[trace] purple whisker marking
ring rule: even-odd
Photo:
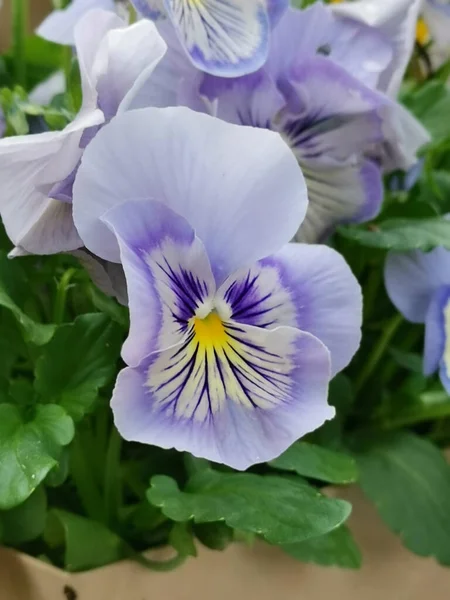
[[[255,307],[269,299],[272,295],[271,291],[269,293],[262,297],[246,305],[245,304],[241,307],[235,312],[233,312],[233,316],[241,313],[251,309]]]
[[[269,357],[280,359],[279,355],[268,352],[265,348],[259,345],[250,342],[245,339],[240,338],[232,334],[227,331],[227,333],[232,339],[245,346],[254,350],[260,351],[266,356],[271,356]],[[235,330],[235,328],[232,328],[227,325],[225,327],[226,330],[231,329]]]
[[[240,284],[241,288],[236,298],[230,299],[232,306],[238,305],[247,294],[249,294],[251,289],[252,289],[258,278],[256,274],[250,282],[250,277],[251,273],[249,272],[246,277],[245,281]]]
[[[272,370],[270,368],[264,367],[261,365],[259,366],[255,364],[250,360],[241,354],[233,348],[233,350],[238,357],[252,370],[259,374],[260,376],[274,385],[277,384],[282,384],[284,379],[286,378],[286,375],[276,373]],[[267,371],[265,373],[260,371]],[[258,356],[253,358],[259,358]],[[278,363],[272,363],[275,364],[280,364]]]
[[[223,375],[222,369],[221,365],[220,360],[217,353],[215,348],[213,348],[214,358],[216,363],[217,369],[219,373],[222,385],[224,389],[226,389],[224,376]]]
[[[169,379],[164,382],[157,387],[155,391],[159,391],[175,380],[178,377],[187,369],[189,369],[187,374],[182,383],[178,387],[179,392],[176,397],[176,401],[178,400],[181,393],[194,368],[198,351],[199,345],[197,344],[192,356],[180,370],[174,375]]]
[[[224,355],[231,370],[236,380],[240,386],[244,394],[247,398],[253,407],[253,408],[257,408],[257,404],[255,403],[251,397],[248,389],[243,385],[238,376],[239,372],[237,369],[237,367],[229,357],[226,351],[224,351]]]

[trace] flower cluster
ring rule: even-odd
[[[372,8],[370,0],[327,6],[319,2],[304,10],[287,7],[285,0],[135,0],[135,7],[143,18],[128,26],[125,5],[111,1],[75,0],[65,9],[56,11],[37,30],[42,37],[73,46],[81,77],[82,102],[77,115],[63,129],[7,138],[0,143],[1,217],[15,247],[10,256],[74,252],[86,265],[97,282],[130,306],[130,330],[121,355],[128,366],[119,374],[112,401],[116,425],[126,439],[182,450],[240,469],[275,458],[306,433],[315,430],[335,413],[327,403],[328,381],[349,363],[361,341],[362,300],[359,284],[340,254],[323,243],[340,223],[369,221],[379,213],[383,198],[382,175],[400,169],[407,170],[417,164],[416,151],[430,139],[426,130],[395,99],[412,47],[411,23],[418,21],[418,3]],[[394,259],[388,271],[394,301],[412,319],[426,318],[402,308],[402,293],[415,302],[394,272]],[[445,311],[440,287],[427,304],[427,311]],[[440,330],[440,358],[449,352],[443,348],[448,325]],[[437,349],[426,370],[435,369]]]

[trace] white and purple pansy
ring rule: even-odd
[[[102,125],[118,112],[126,110],[133,98],[164,54],[166,46],[153,23],[145,20],[128,27],[115,13],[94,9],[84,16],[75,29],[75,44],[80,68],[83,99],[81,108],[74,120],[62,131],[49,131],[33,135],[10,137],[0,140],[0,181],[2,192],[0,199],[0,214],[8,235],[17,248],[13,253],[51,254],[80,248],[83,244],[73,224],[72,211],[72,186],[80,160],[86,146]]]
[[[273,33],[270,56],[264,68],[253,74],[233,80],[208,76],[200,83],[199,94],[213,104],[217,116],[230,122],[271,129],[280,133],[295,155],[306,179],[310,203],[307,216],[296,238],[302,241],[313,242],[321,240],[339,223],[364,221],[373,218],[379,210],[383,195],[380,166],[370,157],[371,150],[384,141],[382,113],[391,102],[365,84],[364,78],[374,82],[390,58],[390,49],[374,30],[351,23],[340,23],[324,5],[318,4],[305,11],[290,9],[283,17]],[[370,56],[370,70],[365,69]]]
[[[197,110],[209,112],[232,123],[271,129],[281,134],[294,153],[306,178],[310,203],[307,216],[298,235],[297,240],[312,242],[323,240],[338,223],[367,221],[377,215],[383,199],[382,172],[387,169],[408,169],[416,162],[416,150],[430,138],[419,123],[404,109],[377,89],[393,57],[393,49],[384,35],[375,29],[357,21],[336,16],[330,8],[319,2],[305,10],[287,9],[272,33],[270,50],[266,64],[256,72],[242,77],[226,78],[199,73],[186,58],[176,38],[164,23],[159,29],[168,45],[168,52],[155,71],[154,76],[136,97],[133,106],[183,104]]]
[[[270,31],[288,5],[290,0],[131,0],[142,16],[155,20],[163,16],[169,19],[183,48],[194,65],[200,70],[224,77],[234,77],[253,72],[262,66],[267,58],[269,47]]]
[[[342,257],[330,247],[289,243],[306,213],[307,197],[305,182],[293,154],[279,136],[270,131],[233,125],[209,116],[181,108],[147,108],[120,114],[104,127],[86,149],[74,184],[74,220],[87,249],[104,260],[122,263],[127,280],[130,314],[130,331],[121,353],[127,367],[119,374],[112,401],[116,426],[125,439],[181,450],[240,469],[275,458],[299,438],[333,417],[334,409],[326,403],[329,379],[348,364],[360,344],[362,301],[359,285]]]
[[[385,269],[385,283],[388,294],[394,305],[408,321],[425,324],[424,374],[429,375],[438,370],[445,389],[450,393],[450,251],[439,247],[428,253],[413,251],[406,253],[391,253],[388,257]]]

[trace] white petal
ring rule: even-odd
[[[99,8],[110,11],[115,11],[115,5],[114,0],[73,0],[65,9],[53,11],[41,24],[36,31],[37,35],[52,42],[65,45],[74,45],[75,41],[74,32],[74,28],[83,16],[92,9]]]

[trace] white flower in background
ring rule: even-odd
[[[123,17],[126,17],[126,9],[122,3],[114,0],[72,0],[66,8],[58,10],[54,10],[41,24],[36,31],[37,35],[52,42],[64,45],[75,45],[74,29],[77,23],[92,9],[100,9],[114,12]]]
[[[83,246],[73,223],[72,212],[72,186],[82,155],[99,128],[116,114],[127,109],[134,95],[149,76],[166,51],[166,46],[153,23],[144,20],[129,26],[111,11],[94,10],[89,12],[75,28],[75,45],[80,68],[83,99],[81,108],[74,120],[61,131],[47,131],[39,134],[10,137],[0,140],[0,184],[2,191],[0,198],[0,212],[7,234],[16,247],[14,256],[26,252],[36,254],[49,254],[74,250]]]

